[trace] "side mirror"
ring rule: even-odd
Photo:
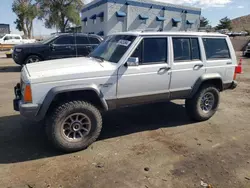
[[[54,50],[54,44],[52,43],[49,44],[51,50]]]
[[[4,41],[8,40],[8,37],[6,37],[5,36]]]
[[[126,66],[139,66],[139,58],[137,57],[129,57],[126,63]]]

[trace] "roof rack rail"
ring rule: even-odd
[[[141,32],[159,32],[164,30],[161,28],[147,28],[145,29],[140,29],[132,30],[130,31]]]

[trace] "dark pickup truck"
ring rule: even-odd
[[[103,40],[101,36],[95,35],[83,34],[79,33],[75,34],[76,33],[66,33],[62,34],[56,34],[49,38],[45,40],[40,42],[20,45],[14,47],[12,56],[15,62],[20,65],[42,61],[46,60],[55,59],[75,57],[87,56]]]

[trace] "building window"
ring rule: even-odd
[[[104,12],[102,12],[98,14],[98,15],[96,16],[100,18],[100,22],[104,22]]]
[[[172,27],[178,27],[178,22],[173,22],[172,25]]]
[[[174,27],[178,27],[178,23],[182,22],[181,21],[181,19],[177,18],[172,18],[172,26]]]

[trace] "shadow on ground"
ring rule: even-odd
[[[104,123],[102,132],[99,139],[100,140],[127,135],[148,130],[153,130],[164,127],[168,127],[179,126],[191,123],[185,113],[185,108],[181,105],[169,102],[170,103],[159,103],[127,108],[109,112],[104,115]],[[31,122],[18,115],[14,116],[0,117],[0,164],[6,164],[27,161],[61,155],[63,153],[58,153],[50,144],[47,140],[42,123]]]
[[[8,72],[20,72],[21,70],[21,66],[5,66],[7,67],[1,66],[0,69],[0,73],[3,72],[7,73]]]

